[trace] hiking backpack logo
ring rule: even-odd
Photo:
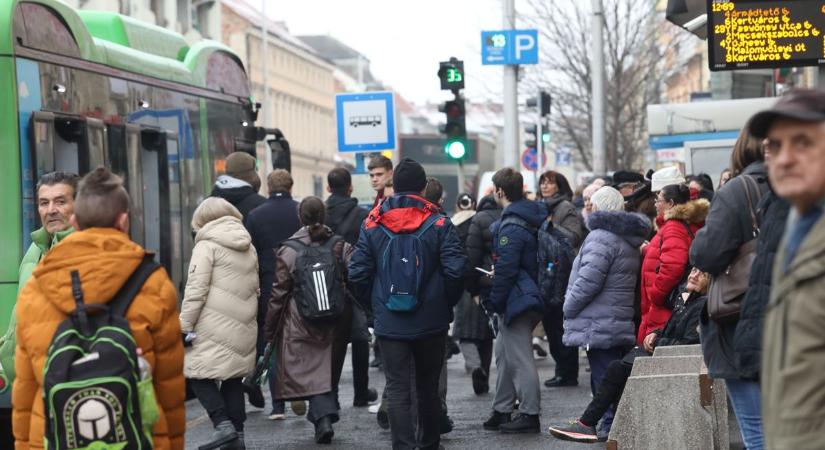
[[[151,449],[153,445],[152,430],[158,412],[153,389],[150,370],[145,370],[137,353],[137,346],[127,321],[123,316],[146,279],[159,267],[148,255],[108,305],[88,305],[84,303],[79,273],[72,271],[72,292],[76,302],[76,309],[58,326],[48,350],[43,379],[45,410],[47,417],[45,435],[46,447],[51,450],[76,449],[114,450],[133,449]]]
[[[328,239],[323,245],[313,246],[305,244],[299,240],[287,240],[282,244],[295,250],[297,254],[295,268],[294,296],[300,315],[309,320],[325,320],[338,318],[343,312],[345,304],[345,286],[343,280],[343,273],[342,262],[334,253],[335,246],[344,241],[341,237],[336,235]]]
[[[442,217],[440,214],[432,214],[425,221],[414,233],[396,234],[384,226],[380,226],[389,239],[383,254],[381,267],[384,295],[387,299],[384,305],[389,311],[400,312],[411,312],[417,310],[421,303],[422,278],[424,271],[424,265],[425,245],[421,237],[434,223]]]

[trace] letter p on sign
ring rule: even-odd
[[[537,30],[516,30],[513,49],[515,64],[538,64],[538,35]]]

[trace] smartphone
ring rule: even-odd
[[[488,276],[493,276],[493,272],[489,271],[486,270],[480,267],[475,267],[475,271],[476,270]]]

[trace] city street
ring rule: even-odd
[[[586,359],[582,358],[578,387],[549,389],[542,386],[542,435],[505,435],[481,429],[481,423],[489,416],[492,394],[477,396],[473,393],[469,376],[465,375],[462,355],[457,355],[448,361],[449,376],[448,395],[449,413],[455,424],[454,431],[442,436],[442,444],[448,449],[470,449],[474,450],[511,448],[523,450],[538,449],[568,449],[601,448],[602,444],[591,446],[563,441],[553,438],[546,432],[547,426],[574,418],[581,413],[590,399],[589,372],[585,372]],[[313,426],[304,418],[293,415],[287,405],[287,418],[283,421],[271,421],[266,418],[266,410],[259,410],[247,405],[246,444],[248,450],[284,448],[297,449],[323,448],[338,449],[390,449],[390,431],[379,428],[376,421],[376,415],[368,412],[367,408],[352,408],[352,372],[348,355],[340,385],[341,421],[335,424],[335,436],[331,445],[323,447],[313,442]],[[207,438],[212,429],[212,425],[198,401],[193,399],[187,402],[187,419],[186,450],[196,450],[201,442]],[[553,375],[554,361],[549,357],[536,359],[541,382]],[[370,369],[370,385],[380,390],[384,383],[384,375],[376,369]],[[491,376],[491,384],[495,379],[495,367]]]

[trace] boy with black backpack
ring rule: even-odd
[[[34,271],[19,296],[15,369],[17,373],[13,388],[13,427],[17,447],[35,449],[101,448],[146,448],[182,450],[185,429],[183,351],[175,288],[164,269],[154,263],[152,255],[129,239],[129,197],[119,177],[100,167],[84,177],[79,186],[71,223],[77,231],[53,248]]]
[[[410,159],[403,159],[393,173],[394,195],[386,199],[372,210],[364,224],[349,267],[349,278],[358,299],[373,308],[374,328],[381,350],[387,382],[388,411],[394,449],[423,448],[437,448],[440,442],[439,429],[440,405],[438,393],[438,381],[444,356],[446,335],[452,316],[452,310],[462,293],[466,258],[450,220],[441,214],[438,207],[421,197],[428,181],[422,165]],[[415,380],[418,405],[418,440],[415,426],[409,416],[411,402],[410,367],[414,360]]]

